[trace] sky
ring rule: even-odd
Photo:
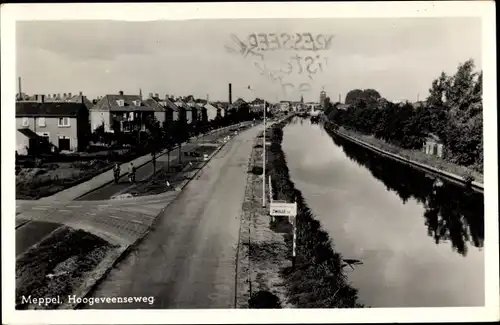
[[[319,101],[320,90],[324,89],[333,101],[343,100],[349,90],[373,88],[389,100],[424,100],[433,81],[442,71],[453,74],[460,63],[473,58],[477,68],[481,70],[481,22],[479,18],[451,18],[394,18],[263,19],[203,20],[131,22],[105,20],[69,21],[32,21],[18,22],[16,30],[16,75],[22,78],[22,91],[29,94],[82,93],[90,98],[118,93],[121,89],[126,94],[140,94],[159,93],[161,97],[166,95],[179,96],[193,95],[198,98],[216,100],[228,100],[228,83],[232,83],[233,101],[239,97],[248,100],[258,97],[271,101],[284,100],[299,100],[302,94],[305,101]],[[245,56],[234,38],[251,45],[255,32],[259,41],[253,51]],[[301,35],[297,50],[287,48],[283,41],[288,35],[297,42],[296,32]],[[301,49],[312,47],[310,35],[318,47],[317,51]],[[277,71],[283,70],[270,79],[268,71]],[[281,48],[270,39],[281,41]],[[330,48],[323,46],[329,38]]]

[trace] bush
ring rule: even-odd
[[[255,293],[254,293],[250,299],[249,302],[249,308],[254,309],[278,309],[282,308],[280,302],[279,298],[275,295],[268,291],[259,291]]]

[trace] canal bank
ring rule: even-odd
[[[357,300],[357,292],[346,280],[344,269],[346,265],[341,256],[333,250],[328,234],[323,231],[307,206],[300,192],[296,190],[289,177],[285,157],[281,148],[282,130],[289,121],[285,121],[275,126],[265,136],[270,143],[266,152],[267,162],[266,166],[267,176],[272,178],[273,200],[296,201],[298,206],[297,223],[297,255],[295,267],[292,263],[292,227],[287,218],[279,218],[271,219],[269,215],[269,206],[262,208],[262,139],[256,143],[249,165],[249,173],[240,231],[240,241],[238,259],[237,286],[237,308],[345,308],[362,307]],[[266,185],[266,194],[269,198],[269,189]]]
[[[348,281],[358,290],[361,302],[372,307],[419,307],[484,306],[484,255],[482,249],[484,237],[484,216],[482,195],[464,189],[446,181],[439,187],[434,187],[434,178],[426,173],[381,156],[339,137],[331,136],[319,125],[297,118],[284,128],[283,148],[292,180],[323,227],[334,241],[335,249],[348,259],[359,259],[363,264],[348,269]]]
[[[324,121],[324,127],[330,134],[334,134],[371,150],[379,154],[393,159],[401,163],[409,165],[413,167],[432,174],[455,184],[469,187],[478,192],[484,193],[483,175],[466,167],[454,164],[438,158],[429,156],[415,150],[405,149],[389,144],[382,140],[362,134],[353,130],[345,130],[341,131],[328,121]],[[434,167],[427,163],[423,163],[411,158],[413,156],[417,155],[420,160],[427,161],[431,160],[438,168]],[[383,147],[388,148],[401,154],[398,154],[385,150],[380,147],[383,143]],[[366,142],[367,138],[368,140],[379,143],[376,145]],[[454,172],[447,171],[444,169],[452,169]]]

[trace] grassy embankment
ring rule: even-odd
[[[96,236],[81,230],[76,230],[65,227],[60,227],[47,237],[18,258],[16,262],[16,309],[29,309],[34,308],[55,309],[61,306],[57,304],[52,304],[48,306],[38,306],[27,304],[22,298],[54,297],[61,296],[61,304],[66,303],[67,296],[77,291],[86,285],[85,280],[106,256],[116,247]]]
[[[276,218],[271,222],[267,211],[261,207],[261,177],[255,176],[249,177],[254,188],[247,191],[244,206],[244,214],[248,220],[243,220],[241,234],[244,238],[242,243],[246,250],[240,250],[240,254],[248,254],[248,262],[242,266],[249,274],[248,284],[240,284],[240,289],[250,289],[249,302],[250,308],[277,308],[281,306],[301,308],[343,308],[364,307],[357,302],[357,290],[350,286],[343,270],[343,263],[341,255],[334,251],[332,243],[327,233],[323,230],[306,203],[300,192],[296,189],[290,178],[285,156],[281,147],[283,128],[289,121],[284,121],[273,126],[267,136],[272,145],[266,152],[267,159],[266,174],[272,178],[273,195],[275,200],[296,201],[298,206],[297,225],[297,255],[295,267],[291,268],[292,244],[292,227],[286,218]],[[255,148],[252,172],[258,176],[263,165],[259,159],[263,149]]]
[[[347,135],[364,142],[383,150],[400,156],[410,160],[430,166],[440,170],[454,174],[469,180],[472,175],[474,181],[483,184],[484,180],[484,175],[478,171],[471,168],[455,164],[438,157],[425,154],[424,152],[417,150],[405,149],[389,143],[372,135],[367,135],[353,130],[340,127],[336,132]],[[332,132],[326,127],[327,131]]]

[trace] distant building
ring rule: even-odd
[[[230,104],[228,108],[226,113],[228,113],[230,114],[238,112],[244,105],[248,105],[248,103],[241,98],[239,98],[232,104]]]
[[[291,105],[289,101],[280,101],[280,110],[281,112],[290,111],[291,109]]]
[[[146,121],[151,118],[156,117],[161,123],[165,121],[165,110],[157,101],[143,101],[140,95],[126,95],[121,91],[117,94],[108,94],[101,99],[94,105],[90,111],[90,121],[92,130],[96,129],[102,125],[104,125],[105,132],[130,132],[138,130],[146,131]]]
[[[321,105],[318,103],[312,102],[308,102],[304,104],[305,109],[308,111],[316,111],[321,109]]]
[[[345,111],[349,109],[351,105],[347,104],[340,104],[335,107],[339,110],[343,110]]]
[[[37,101],[20,101],[16,102],[16,128],[18,132],[16,136],[16,146],[18,149],[18,153],[25,152],[27,148],[40,142],[39,136],[49,143],[52,148],[61,151],[84,151],[88,143],[90,134],[89,117],[89,111],[83,98],[81,103],[75,102],[45,102],[45,95],[36,95]]]
[[[438,157],[442,158],[443,156],[444,145],[440,138],[436,135],[431,133],[429,133],[426,138],[422,151],[429,155],[437,156]]]
[[[325,102],[327,95],[326,97],[326,93],[323,89],[320,93],[320,102],[319,104],[321,108],[324,108]]]
[[[220,109],[210,103],[206,103],[204,106],[207,112],[207,117],[208,121],[212,121],[212,120],[216,119],[217,115],[220,113]]]

